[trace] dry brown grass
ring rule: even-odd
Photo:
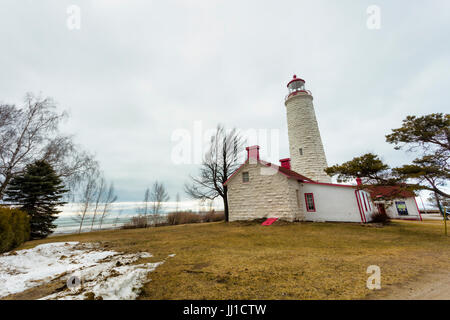
[[[281,223],[266,227],[253,223],[227,223],[222,222],[182,225],[143,229],[119,230],[53,237],[43,240],[26,242],[21,248],[28,248],[44,242],[65,241],[100,242],[105,248],[128,252],[145,251],[153,253],[155,261],[161,261],[171,254],[177,254],[150,274],[151,280],[145,287],[139,299],[363,299],[371,292],[366,287],[367,267],[374,264],[381,267],[383,288],[409,281],[424,272],[437,272],[450,267],[450,238],[443,235],[442,222],[404,222],[394,221],[389,225],[381,227],[362,226],[357,224],[329,223]]]

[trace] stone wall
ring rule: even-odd
[[[296,190],[301,188],[297,181],[288,178],[284,175],[261,164],[256,164],[246,164],[228,183],[228,198],[230,221],[243,220],[249,220],[272,217],[277,217],[283,220],[290,221],[301,220],[303,216],[303,209],[297,205]],[[243,183],[242,176],[243,172],[249,172],[249,182]]]
[[[306,93],[302,94],[300,93],[286,100],[286,106],[290,153],[292,170],[297,172],[313,180],[321,182],[331,182],[331,178],[323,171],[327,166],[326,158],[312,101],[313,97]],[[302,156],[299,149],[302,148]]]

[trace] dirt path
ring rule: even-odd
[[[375,293],[369,297],[369,299],[404,300],[450,300],[450,274],[446,271],[439,274],[425,274],[416,281],[409,282],[400,286],[395,286]]]

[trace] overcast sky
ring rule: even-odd
[[[256,129],[279,133],[279,158],[289,156],[284,100],[287,90],[286,85],[294,73],[306,80],[306,88],[312,91],[316,113],[329,165],[343,162],[367,152],[378,153],[389,165],[399,165],[413,158],[387,144],[384,137],[392,128],[399,127],[407,114],[421,115],[434,112],[448,112],[450,108],[450,1],[445,1],[277,1],[140,1],[124,0],[62,1],[0,0],[0,102],[20,104],[27,91],[53,97],[61,110],[69,110],[70,118],[64,125],[64,131],[74,133],[77,142],[96,155],[108,180],[114,181],[121,201],[141,200],[145,187],[157,179],[166,182],[173,200],[178,191],[184,198],[183,185],[198,168],[195,164],[173,164],[172,153],[174,147],[173,134],[183,129],[193,133],[200,122],[204,132],[222,122],[227,128]],[[367,19],[375,17],[367,12],[369,5],[377,5],[381,10],[380,29],[368,29]],[[70,29],[66,23],[73,27],[73,11],[67,12],[72,4],[81,9],[81,29]],[[264,151],[269,149],[266,141],[258,141]],[[267,155],[267,160],[278,161]]]

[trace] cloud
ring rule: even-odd
[[[195,121],[201,121],[204,128],[215,128],[218,122],[229,127],[267,129],[277,129],[280,133],[280,157],[288,156],[288,150],[284,101],[287,82],[294,72],[305,79],[307,88],[312,91],[318,120],[329,164],[341,162],[368,151],[379,153],[393,166],[404,162],[413,156],[395,150],[385,142],[384,136],[391,128],[398,127],[406,115],[446,111],[450,94],[448,90],[449,44],[446,40],[450,25],[448,2],[437,2],[411,5],[408,1],[378,1],[381,11],[381,30],[369,30],[366,26],[366,10],[371,2],[331,1],[130,1],[26,1],[26,5],[10,0],[4,1],[0,19],[0,38],[4,46],[0,56],[0,101],[19,103],[26,91],[41,92],[54,98],[62,109],[69,109],[71,117],[63,129],[76,135],[77,141],[96,154],[108,179],[115,181],[121,201],[137,201],[141,199],[145,188],[157,179],[166,182],[173,199],[178,191],[183,194],[183,183],[198,170],[195,165],[176,165],[171,164],[172,134],[178,128],[192,129]],[[81,7],[81,30],[71,30],[66,27],[67,7],[73,3]]]

